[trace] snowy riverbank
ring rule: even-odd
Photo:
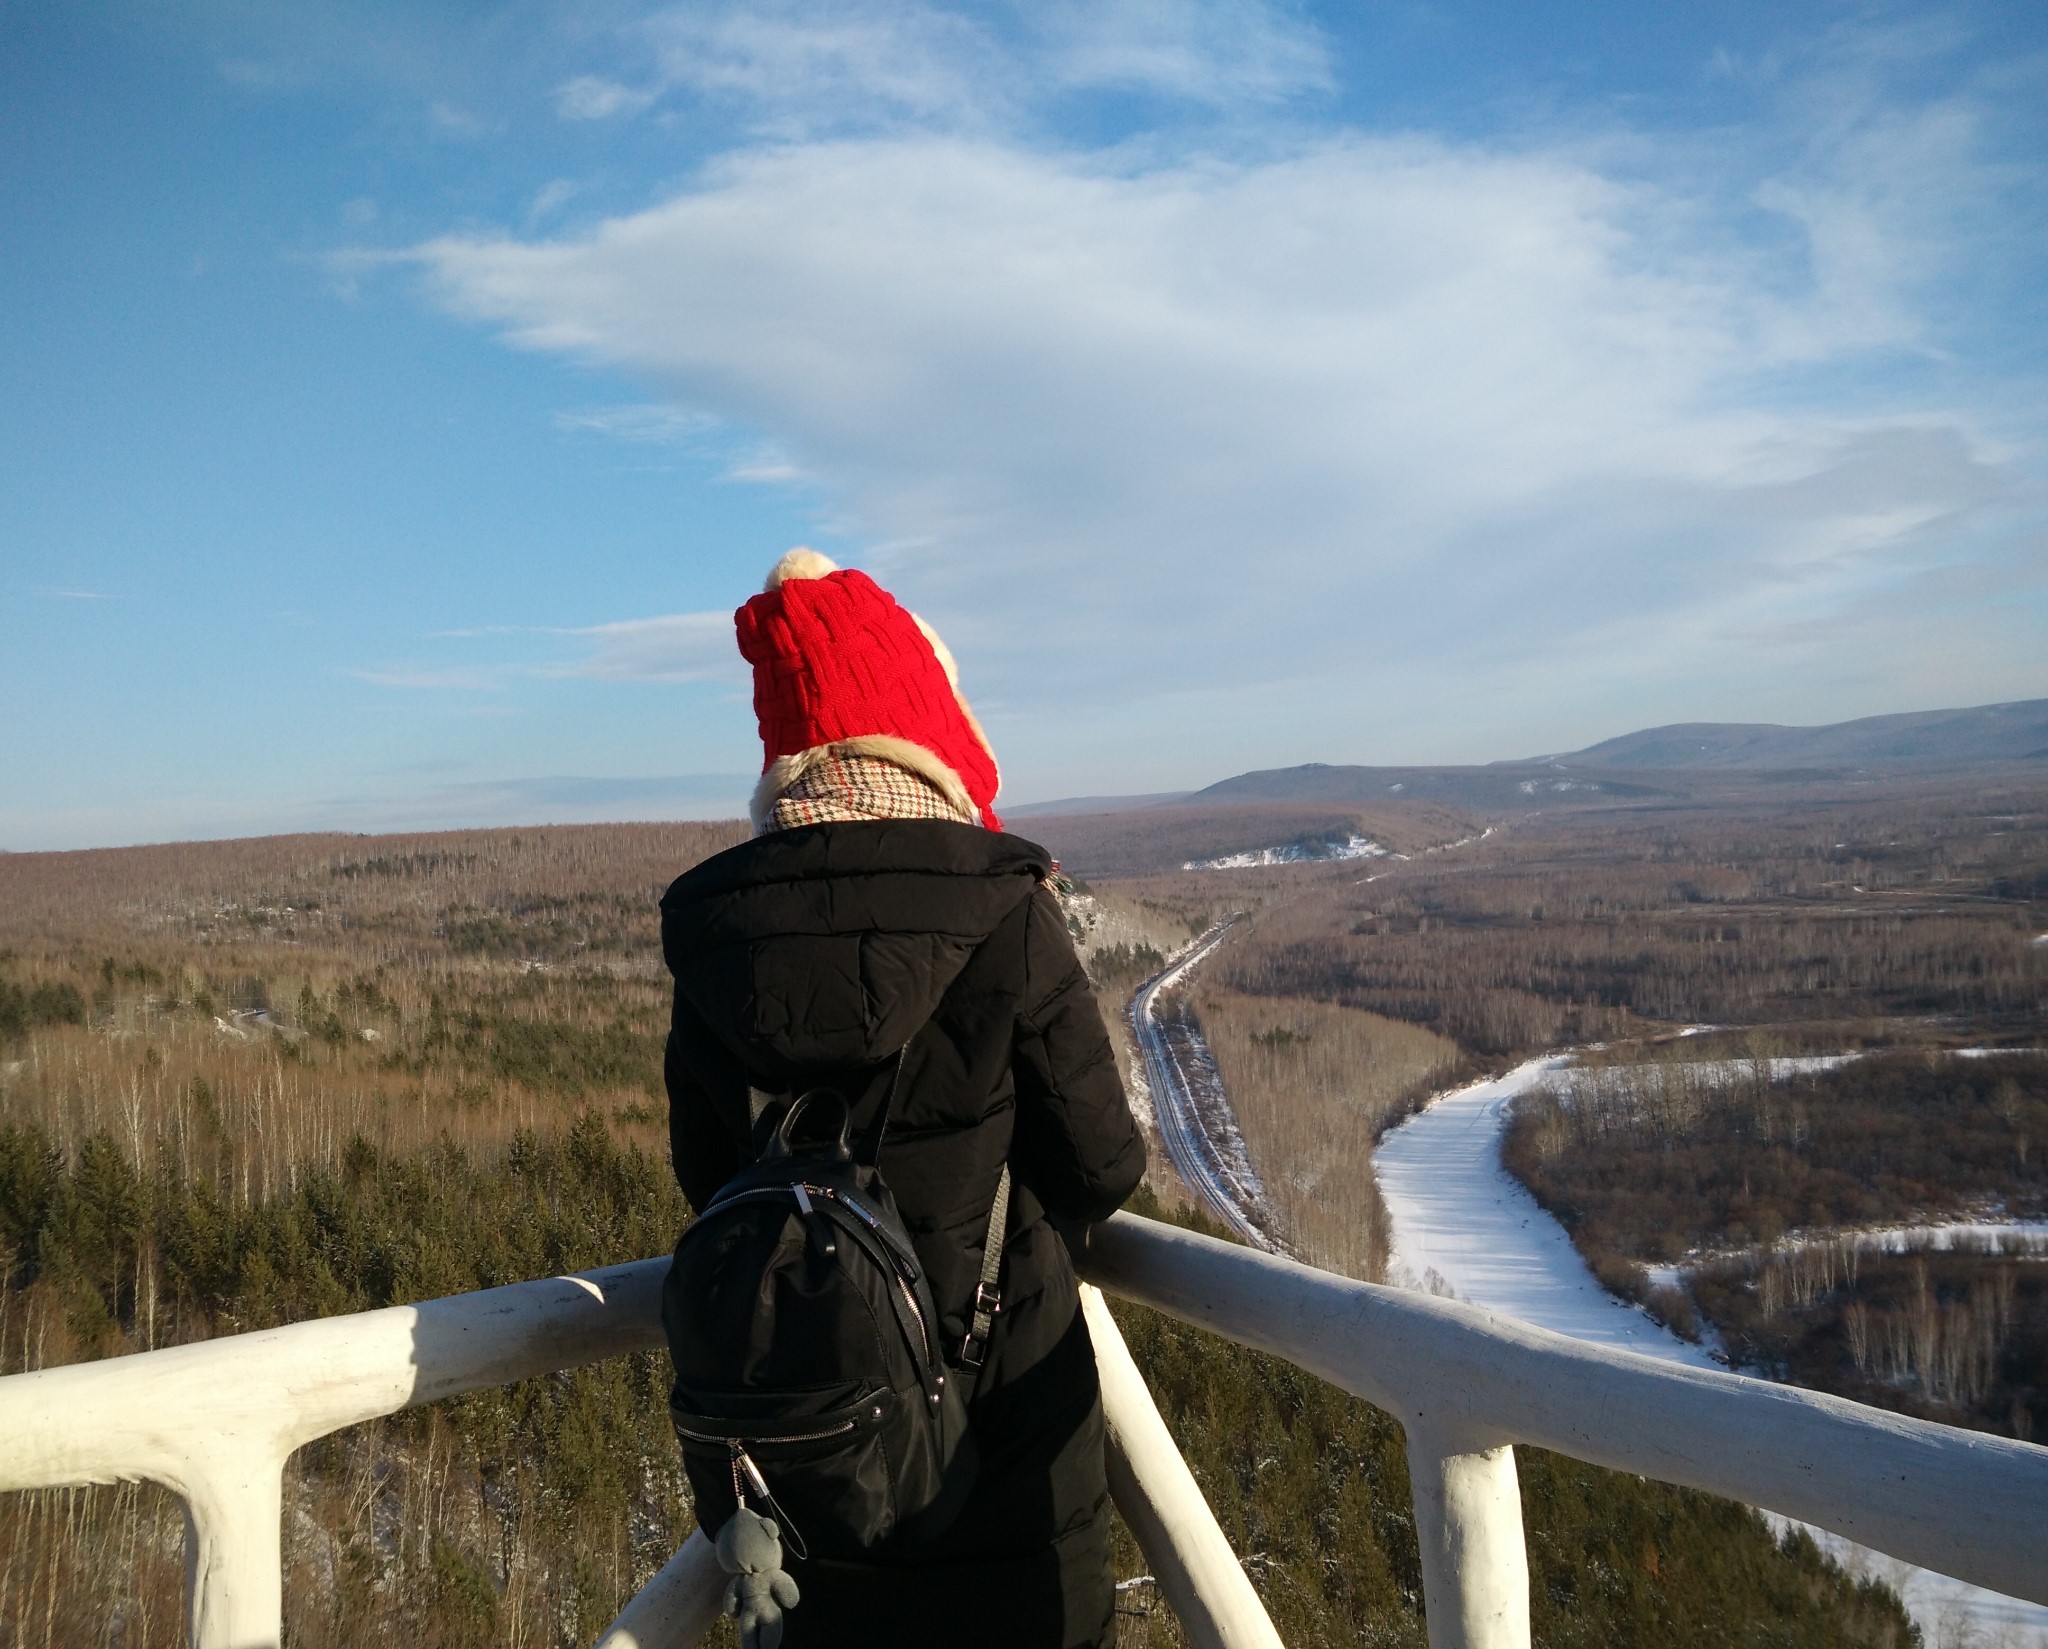
[[[1373,1160],[1392,1227],[1391,1281],[1442,1292],[1590,1342],[1698,1366],[1718,1367],[1704,1350],[1675,1338],[1640,1310],[1601,1289],[1563,1230],[1501,1165],[1500,1144],[1509,1106],[1516,1096],[1544,1082],[1556,1086],[1570,1056],[1556,1055],[1529,1061],[1503,1076],[1447,1092],[1385,1136]],[[2048,1608],[2015,1600],[1904,1564],[1818,1530],[1815,1538],[1846,1567],[1876,1575],[1896,1588],[1921,1627],[1928,1649],[2041,1649],[2048,1644]]]

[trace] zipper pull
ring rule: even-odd
[[[800,1213],[806,1219],[806,1231],[823,1257],[830,1258],[836,1254],[836,1242],[832,1234],[830,1219],[819,1214],[809,1194],[809,1188],[802,1182],[795,1182],[791,1188]]]
[[[741,1505],[745,1504],[749,1492],[764,1504],[769,1503],[772,1497],[764,1478],[757,1465],[736,1439],[731,1443],[732,1467],[736,1497]]]
[[[799,1559],[808,1559],[808,1551],[800,1533],[781,1506],[773,1497],[758,1466],[735,1438],[730,1443],[732,1473],[737,1505],[746,1507],[749,1493],[756,1497],[764,1511],[773,1513],[782,1539]]]

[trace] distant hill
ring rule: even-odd
[[[1621,735],[1582,750],[1478,766],[1358,766],[1315,763],[1242,773],[1193,792],[1061,799],[1004,809],[1018,818],[1068,817],[1154,810],[1286,805],[1327,807],[1373,803],[1427,803],[1442,807],[1510,812],[1607,801],[1696,799],[1730,789],[1830,781],[1875,770],[1909,776],[2001,764],[2048,763],[2048,698],[1975,707],[1872,717],[1814,727],[1729,723],[1674,724]]]
[[[1085,878],[1145,875],[1177,870],[1190,861],[1261,852],[1312,841],[1323,842],[1359,834],[1394,852],[1418,852],[1439,843],[1476,833],[1484,824],[1470,814],[1444,807],[1371,798],[1335,804],[1238,802],[1197,807],[1175,806],[1039,816],[1012,826],[1021,835],[1043,842],[1070,871]]]
[[[1985,706],[1871,717],[1813,727],[1766,724],[1673,724],[1619,736],[1578,751],[1535,760],[1571,766],[1630,769],[1700,769],[1895,768],[1933,770],[1989,763],[2048,761],[2048,698]]]
[[[1001,805],[1000,812],[1004,818],[1106,814],[1173,805],[1184,800],[1190,792],[1177,791],[1133,795],[1072,797],[1032,803]]]
[[[1344,804],[1421,802],[1456,808],[1527,810],[1566,801],[1660,797],[1675,794],[1667,785],[1609,770],[1588,774],[1549,762],[1478,767],[1376,767],[1315,764],[1246,773],[1218,782],[1184,799],[1184,807],[1278,803]]]

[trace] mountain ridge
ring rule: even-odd
[[[1059,798],[1004,810],[1020,818],[1284,802],[1324,804],[1402,800],[1461,806],[1528,808],[1572,801],[1678,798],[1699,784],[1745,778],[1768,783],[1830,780],[1873,771],[1908,776],[1995,765],[2048,763],[2048,698],[1876,716],[1811,726],[1764,723],[1674,723],[1638,730],[1571,751],[1481,764],[1380,766],[1313,763],[1239,773],[1198,789],[1143,795]]]
[[[1986,762],[2048,760],[2048,698],[1970,707],[1874,716],[1811,726],[1765,723],[1678,723],[1638,730],[1570,752],[1489,765],[1512,766],[1557,762],[1596,767],[1765,769],[1807,767],[1874,766],[1934,769]]]

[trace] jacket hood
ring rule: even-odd
[[[976,948],[1031,894],[1052,863],[1042,848],[1016,837],[950,821],[837,822],[764,835],[710,858],[675,880],[661,902],[664,956],[680,993],[761,1085],[780,1087],[816,1072],[871,1065],[892,1057],[929,1018]]]

